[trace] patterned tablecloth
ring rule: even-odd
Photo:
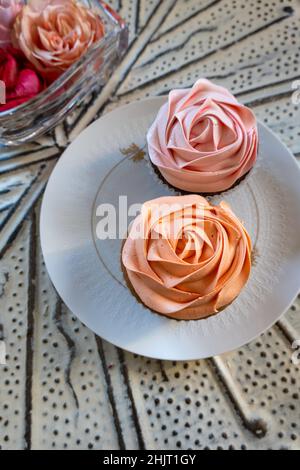
[[[252,107],[258,117],[275,131],[295,154],[295,158],[300,157],[300,94],[299,65],[300,41],[299,36],[300,4],[298,0],[127,0],[117,0],[109,2],[127,21],[130,28],[130,45],[127,54],[101,93],[88,99],[84,105],[77,109],[51,134],[21,148],[2,149],[0,155],[0,251],[0,348],[6,347],[6,365],[0,365],[0,448],[5,449],[205,449],[280,449],[300,449],[300,407],[299,402],[300,382],[296,340],[300,338],[300,296],[280,321],[270,330],[247,346],[221,357],[184,363],[152,360],[122,351],[97,337],[74,318],[56,295],[44,266],[39,243],[38,223],[41,197],[50,173],[63,150],[89,122],[116,107],[146,97],[165,93],[172,88],[192,85],[197,78],[204,76],[231,89],[241,101]]]

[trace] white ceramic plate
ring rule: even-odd
[[[54,285],[65,303],[78,318],[97,334],[116,345],[130,351],[155,358],[174,360],[184,360],[208,357],[237,348],[253,339],[272,325],[291,304],[300,287],[300,172],[293,156],[271,131],[259,123],[260,142],[258,164],[240,185],[220,196],[211,198],[213,203],[225,198],[245,224],[254,243],[254,267],[249,281],[239,297],[232,305],[217,315],[204,320],[192,321],[175,321],[154,313],[138,302],[126,285],[120,263],[122,240],[97,240],[96,229],[99,218],[96,214],[97,207],[102,203],[110,203],[118,206],[119,195],[127,195],[129,204],[142,202],[163,195],[178,194],[161,181],[150,166],[146,150],[146,132],[166,98],[154,98],[126,106],[106,115],[87,128],[69,147],[60,159],[50,178],[43,201],[40,226],[42,248],[47,268]]]

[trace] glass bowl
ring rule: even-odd
[[[7,111],[0,112],[0,144],[8,146],[19,145],[35,139],[55,127],[70,110],[96,89],[100,91],[106,83],[126,50],[128,43],[128,30],[123,20],[105,3],[100,0],[80,0],[84,5],[89,6],[97,12],[105,25],[105,36],[91,47],[83,56],[46,89],[35,97],[23,104]]]

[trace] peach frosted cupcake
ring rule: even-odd
[[[225,308],[238,296],[248,280],[251,269],[251,240],[245,228],[232,211],[227,203],[223,202],[218,206],[213,206],[204,197],[197,195],[163,197],[143,203],[141,214],[134,220],[122,251],[122,261],[126,276],[137,297],[148,307],[154,311],[174,319],[193,320],[204,318],[217,313]]]
[[[191,89],[183,89],[173,90],[169,93],[168,102],[162,106],[147,135],[149,154],[151,161],[168,183],[175,188],[194,193],[216,193],[224,191],[230,188],[249,172],[255,163],[257,156],[258,140],[257,125],[254,113],[247,107],[239,103],[235,97],[225,88],[216,85],[205,79],[199,79]]]

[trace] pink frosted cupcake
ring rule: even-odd
[[[154,122],[148,132],[147,136],[150,159],[167,182],[175,188],[194,193],[216,193],[224,191],[235,185],[242,177],[248,173],[255,163],[257,156],[258,140],[257,125],[254,113],[247,107],[239,103],[233,95],[226,89],[216,85],[205,79],[199,79],[191,89],[173,90],[169,93],[168,102],[162,106]]]

